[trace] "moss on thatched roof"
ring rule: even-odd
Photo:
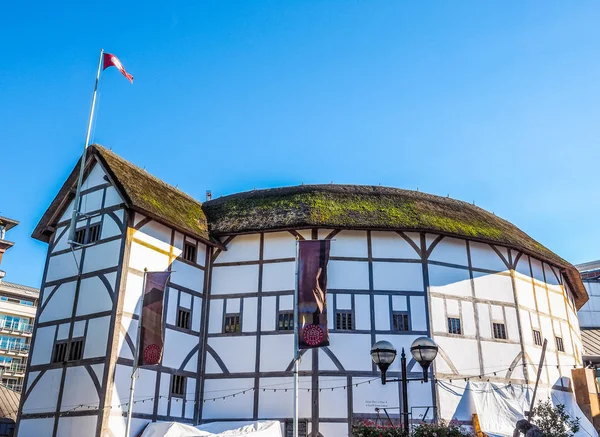
[[[97,157],[115,183],[126,204],[131,208],[139,212],[168,225],[184,233],[211,243],[206,218],[202,208],[202,204],[176,188],[167,184],[140,168],[132,164],[106,148],[99,145],[93,145],[88,148],[87,171],[90,171],[93,158]],[[55,226],[57,218],[64,210],[73,197],[73,190],[76,185],[79,161],[71,174],[50,206],[40,221],[32,236],[46,242],[49,235],[48,226]]]
[[[585,302],[587,298],[577,271],[572,265],[536,241],[509,222],[474,205],[453,199],[412,191],[376,186],[336,185],[305,185],[254,191],[236,194],[205,202],[203,208],[207,216],[211,235],[218,236],[269,230],[311,228],[423,231],[471,239],[515,248],[551,263],[563,269],[580,298],[578,303]]]

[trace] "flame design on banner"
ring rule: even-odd
[[[138,366],[142,366],[155,365],[161,362],[164,346],[163,323],[164,293],[171,272],[147,272],[143,299],[142,314],[142,325],[140,335],[140,342],[138,362]]]
[[[302,349],[329,346],[329,338],[327,324],[327,305],[326,301],[327,281],[327,265],[329,260],[330,240],[306,240],[299,241],[298,270],[298,288],[299,348]]]

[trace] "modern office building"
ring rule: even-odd
[[[387,339],[400,352],[420,336],[429,336],[440,346],[428,383],[409,383],[408,395],[413,421],[434,416],[471,422],[470,407],[485,408],[473,395],[472,384],[490,384],[481,392],[500,390],[508,397],[535,382],[544,339],[549,340],[537,399],[572,392],[571,370],[582,365],[580,332],[576,313],[589,298],[577,269],[510,223],[472,204],[417,192],[383,187],[340,185],[307,185],[239,193],[201,203],[98,145],[88,149],[80,215],[74,238],[81,246],[71,248],[67,241],[78,167],[74,169],[32,234],[49,245],[42,287],[41,308],[37,316],[17,435],[21,437],[122,437],[128,408],[133,408],[133,436],[149,422],[171,420],[194,424],[218,421],[284,420],[292,417],[293,311],[296,239],[331,239],[327,300],[330,346],[304,351],[300,367],[300,415],[312,436],[346,437],[354,420],[375,417],[375,408],[387,408],[397,420],[403,397],[398,383],[382,385],[369,353],[374,342]],[[165,300],[165,349],[161,364],[139,370],[133,407],[128,402],[144,271],[172,271]],[[408,359],[409,378],[423,375],[417,362]],[[390,378],[399,377],[399,358],[387,371]]]
[[[6,272],[0,270],[0,366],[1,384],[8,388],[17,392],[22,392],[23,383],[33,329],[33,324],[38,304],[39,290],[32,287],[16,284],[5,280]],[[0,264],[5,251],[15,243],[6,240],[6,232],[18,224],[17,221],[0,216]]]

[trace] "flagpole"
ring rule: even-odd
[[[75,198],[73,204],[73,209],[71,218],[68,242],[72,245],[76,243],[74,241],[75,237],[75,230],[81,193],[81,187],[83,180],[87,149],[89,144],[97,95],[98,84],[101,72],[101,69],[104,50],[101,48],[94,88],[91,108],[88,123],[86,136],[83,154],[81,159],[80,168]]]
[[[142,292],[142,296],[140,300],[140,312],[138,322],[138,326],[136,339],[132,373],[131,378],[130,391],[126,424],[125,437],[130,437],[130,428],[132,416],[134,396],[135,382],[136,381],[135,374],[138,369],[139,351],[142,322],[143,306],[145,289],[147,272],[147,268],[144,269]]]
[[[299,242],[297,238],[296,243],[295,277],[296,275],[294,299],[294,401],[293,424],[293,437],[298,437],[299,426],[298,422],[299,410],[299,379],[298,375],[299,359],[299,309],[298,307],[299,301]]]

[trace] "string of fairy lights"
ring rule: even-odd
[[[507,371],[511,372],[520,367],[527,367],[526,363],[515,366],[505,367],[477,375],[452,377],[448,376],[442,378],[436,377],[432,378],[433,383],[446,390],[450,387],[461,390],[485,393],[519,387],[524,387],[528,384],[514,383],[509,379],[509,383],[497,383],[491,380],[490,376],[496,376]],[[258,387],[232,388],[205,391],[204,393],[228,392],[230,393],[212,397],[205,397],[201,400],[187,400],[182,397],[162,395],[135,399],[131,404],[143,404],[163,399],[169,401],[180,402],[185,405],[203,403],[203,404],[224,401],[256,392],[271,393],[285,393],[294,391],[288,382],[266,385]],[[380,380],[380,376],[349,384],[315,388],[299,387],[299,392],[305,392],[309,393],[317,389],[320,393],[339,390],[348,390],[348,388],[357,388],[362,385],[369,385],[375,381]],[[70,412],[90,410],[100,410],[98,402],[86,404],[62,405],[62,412]],[[463,385],[457,385],[453,382],[491,382],[494,384],[484,388]],[[129,407],[129,401],[124,403],[105,406],[101,410],[123,410],[123,407]],[[542,367],[556,367],[559,371],[561,367],[577,368],[577,365],[546,364]],[[27,414],[33,414],[37,411],[48,411],[48,406],[36,409],[27,409]],[[323,379],[319,382],[338,381],[341,376],[333,379]],[[16,410],[11,411],[5,411],[5,414],[17,414]],[[462,369],[461,372],[465,372],[479,368]],[[422,381],[407,381],[411,383],[422,383]],[[185,394],[195,396],[195,392],[189,392]]]

